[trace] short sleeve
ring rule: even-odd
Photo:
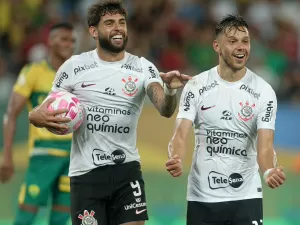
[[[52,86],[52,92],[65,91],[69,92],[71,93],[73,89],[73,72],[73,63],[72,58],[70,58],[64,63],[62,65],[57,72],[54,80]]]
[[[277,100],[276,95],[274,91],[270,86],[262,95],[262,100],[261,98],[260,105],[257,120],[257,129],[271,129],[275,130],[275,124],[277,109]]]
[[[13,88],[13,91],[27,98],[31,95],[33,89],[38,75],[33,73],[31,65],[25,65],[21,70],[19,74],[18,78]]]
[[[162,85],[163,83],[161,78],[160,78],[158,69],[156,68],[154,64],[142,57],[141,59],[143,70],[143,72],[145,76],[144,86],[145,90],[146,90],[149,84],[156,82],[160,83]]]
[[[185,85],[185,86],[181,95],[180,100],[179,107],[179,111],[177,115],[177,119],[186,119],[190,120],[194,123],[197,113],[197,108],[196,103],[197,105],[197,100],[198,92],[196,91],[195,84],[195,78],[191,80]]]

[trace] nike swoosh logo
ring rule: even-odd
[[[201,110],[205,110],[215,107],[215,104],[214,106],[206,107],[205,108],[202,104]]]
[[[82,83],[81,87],[84,88],[95,85],[97,84],[86,84]]]
[[[148,209],[144,209],[139,211],[136,209],[136,214],[140,214],[146,211]]]

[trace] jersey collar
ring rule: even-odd
[[[246,73],[245,76],[241,79],[235,82],[229,82],[221,78],[218,72],[217,67],[217,66],[213,68],[213,73],[212,73],[214,77],[214,79],[215,79],[220,83],[226,86],[234,87],[236,86],[240,86],[241,84],[248,83],[251,78],[250,71],[247,67],[246,69]]]
[[[130,53],[125,52],[125,55],[123,59],[119,61],[112,62],[108,62],[101,59],[99,57],[97,53],[97,49],[95,49],[92,54],[95,61],[102,65],[122,65],[127,61],[129,54]]]

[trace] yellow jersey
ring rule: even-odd
[[[16,83],[14,86],[13,91],[27,98],[28,100],[28,110],[31,111],[35,107],[41,104],[48,95],[51,89],[53,81],[55,77],[56,72],[45,60],[43,61],[34,63],[26,65],[22,68]],[[50,132],[44,128],[37,128],[30,124],[29,131],[29,147],[31,155],[45,155],[65,156],[69,155],[71,147],[72,134],[66,135],[56,135]]]

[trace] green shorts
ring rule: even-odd
[[[52,199],[52,205],[70,206],[70,181],[68,176],[69,162],[69,156],[61,157],[54,156],[48,155],[34,155],[29,160],[29,165],[26,174],[24,183],[22,184],[19,196],[19,204],[22,204],[34,206],[43,206],[47,205],[49,197]]]

